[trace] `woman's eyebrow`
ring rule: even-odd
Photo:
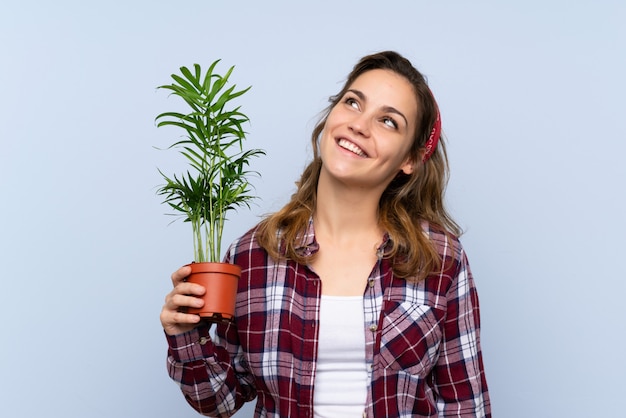
[[[358,99],[365,100],[366,100],[366,95],[365,97],[364,93],[359,90],[353,89],[349,89],[345,92],[350,92],[354,94],[360,98]]]
[[[391,106],[383,106],[383,108],[382,108],[385,112],[397,114],[403,118],[407,126],[409,125],[408,121],[404,114],[397,109]],[[365,101],[366,101],[366,97],[364,93],[359,90],[353,89],[349,89],[345,92],[350,92],[356,95],[360,100]]]

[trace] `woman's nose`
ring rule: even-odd
[[[368,137],[370,133],[370,119],[366,114],[362,113],[353,118],[349,123],[348,127],[356,134]]]

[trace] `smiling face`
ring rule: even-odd
[[[382,192],[396,175],[400,172],[411,174],[414,168],[414,162],[408,156],[415,136],[418,111],[418,105],[412,85],[403,77],[389,70],[375,69],[363,73],[353,82],[328,115],[320,141],[320,154],[323,162],[320,176],[329,175],[344,183],[367,188],[374,188]]]

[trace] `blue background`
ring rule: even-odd
[[[203,64],[222,58],[224,66],[237,65],[232,79],[240,86],[254,86],[240,103],[251,119],[249,146],[265,148],[268,156],[254,163],[263,178],[255,182],[260,199],[251,210],[233,214],[224,238],[227,243],[285,203],[310,155],[309,135],[329,96],[337,92],[353,64],[364,54],[391,48],[405,54],[428,78],[441,107],[444,130],[448,138],[452,176],[447,195],[451,210],[466,232],[463,239],[479,289],[483,324],[482,342],[495,417],[625,417],[622,398],[626,389],[624,275],[626,114],[626,4],[621,1],[300,1],[55,1],[22,1],[0,5],[0,229],[2,342],[0,348],[0,415],[4,417],[196,417],[164,370],[166,344],[157,318],[174,269],[191,260],[191,235],[186,223],[171,224],[154,190],[162,182],[156,167],[170,173],[181,171],[185,163],[176,153],[155,150],[170,143],[178,133],[155,127],[154,116],[175,107],[176,100],[155,89],[182,65]],[[237,416],[250,417],[254,406],[248,404]]]

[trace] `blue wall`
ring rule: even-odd
[[[171,142],[171,132],[155,128],[154,117],[175,103],[157,90],[180,65],[207,64],[217,58],[237,67],[232,78],[241,86],[254,86],[242,103],[251,120],[250,145],[265,148],[269,156],[256,164],[264,179],[255,183],[262,198],[251,211],[237,214],[227,228],[228,242],[285,202],[309,156],[308,136],[316,117],[360,56],[381,49],[396,49],[409,57],[428,77],[441,107],[452,167],[448,197],[451,210],[467,231],[463,238],[478,285],[482,311],[484,355],[495,415],[509,418],[623,416],[625,319],[621,304],[626,288],[623,266],[625,224],[626,84],[626,5],[617,1],[527,1],[506,5],[496,1],[344,1],[287,2],[135,1],[84,2],[61,0],[56,2],[24,1],[3,5],[0,14],[0,191],[0,241],[3,335],[0,347],[0,415],[10,417],[196,417],[165,372],[165,343],[157,316],[170,285],[169,273],[192,258],[190,232],[182,222],[170,225],[154,189],[161,182],[156,166],[174,172],[185,164],[176,154],[154,150]],[[252,416],[251,404],[237,416]]]

